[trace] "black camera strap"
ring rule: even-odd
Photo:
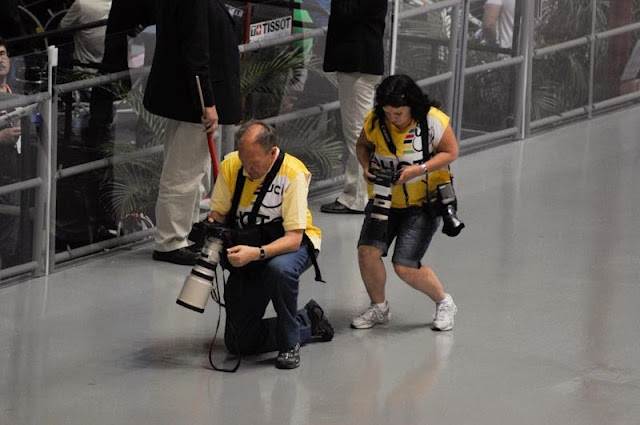
[[[397,155],[397,150],[393,141],[388,127],[386,124],[385,119],[379,119],[378,122],[379,127],[389,151],[394,155],[399,163],[400,161]],[[402,185],[405,200],[405,204],[409,207],[409,197],[407,189],[405,184]]]
[[[268,191],[284,160],[284,153],[281,149],[278,157],[269,171],[266,175],[256,199],[252,210],[248,218],[250,224],[255,226],[257,219],[257,215],[262,202]],[[235,223],[229,223],[229,220],[236,220],[236,213],[244,187],[245,181],[244,169],[242,166],[238,172],[232,203],[229,213],[227,215],[227,224],[235,225]]]

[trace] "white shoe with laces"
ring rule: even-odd
[[[443,331],[447,331],[453,329],[454,325],[454,319],[457,312],[457,307],[454,302],[450,294],[446,294],[447,296],[445,301],[436,304],[436,311],[432,325],[432,330]]]
[[[388,303],[385,309],[380,308],[376,304],[372,304],[357,316],[352,319],[351,323],[351,327],[355,329],[368,329],[372,327],[376,324],[384,324],[388,322],[390,318],[390,311]]]

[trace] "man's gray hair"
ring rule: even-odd
[[[251,120],[241,125],[241,126],[236,133],[235,138],[236,148],[241,140],[242,140],[246,132],[251,128],[255,126],[260,126],[260,131],[257,135],[255,141],[263,147],[268,152],[272,147],[277,146],[277,138],[275,130],[272,126],[263,122],[255,120]]]

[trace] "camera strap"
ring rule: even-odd
[[[263,200],[267,193],[284,160],[284,153],[281,149],[278,157],[265,177],[260,190],[254,203],[253,208],[248,218],[250,224],[255,225],[256,224],[258,212]],[[232,220],[236,220],[236,214],[245,182],[244,168],[240,167],[237,177],[231,208],[227,216]],[[235,225],[235,223],[226,223],[228,224]]]
[[[385,119],[378,119],[378,124],[386,144],[389,150],[396,158],[400,163],[400,161],[397,155],[397,150],[393,141],[387,125],[386,124]],[[405,183],[402,186],[405,199],[405,204],[409,207],[409,197]]]
[[[425,147],[425,138],[428,138],[428,127],[427,120],[425,119],[420,122],[422,140],[423,142],[423,163],[426,163],[429,159],[435,155],[435,147],[433,144],[433,140],[429,139]],[[429,191],[428,180],[428,175],[427,177],[426,184],[426,188],[427,202],[431,202]],[[451,168],[449,163],[446,167],[449,172],[452,187],[453,185],[453,175],[451,172]],[[428,146],[430,144],[432,148],[431,153],[429,153]]]

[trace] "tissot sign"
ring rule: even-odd
[[[250,36],[249,41],[252,42],[291,34],[292,26],[292,16],[287,16],[281,18],[250,24]]]

